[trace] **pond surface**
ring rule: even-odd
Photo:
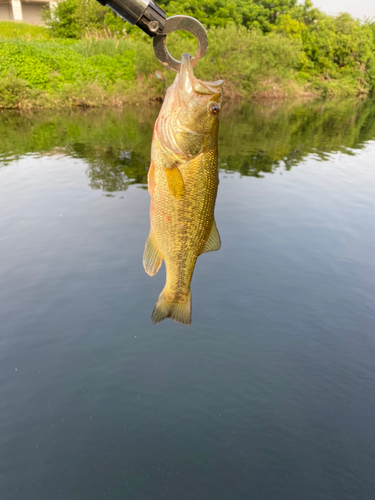
[[[164,284],[164,269],[151,279],[142,268],[142,255],[149,228],[149,195],[145,188],[152,130],[157,108],[26,114],[2,112],[0,120],[0,500],[264,500],[374,500],[375,483],[375,101],[337,102],[245,106],[226,110],[222,118],[220,141],[220,184],[215,216],[222,241],[222,250],[199,257],[192,284],[193,324],[188,328],[168,320],[154,327],[149,321],[153,306]]]

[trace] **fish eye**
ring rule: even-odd
[[[217,115],[220,109],[220,105],[218,103],[214,102],[210,104],[209,109],[210,113],[214,115]]]

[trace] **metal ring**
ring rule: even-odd
[[[178,30],[190,32],[194,35],[198,43],[198,48],[191,61],[193,66],[195,66],[196,62],[205,55],[208,47],[208,40],[206,31],[202,24],[195,18],[188,16],[179,15],[177,16],[172,16],[166,20],[163,31],[163,35],[158,35],[153,38],[153,44],[155,55],[166,68],[179,72],[181,62],[173,58],[168,51],[166,44],[166,35]]]

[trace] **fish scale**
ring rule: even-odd
[[[152,207],[151,230],[155,235],[155,241],[161,255],[165,262],[167,270],[167,281],[166,286],[169,291],[173,291],[178,295],[188,294],[190,283],[196,260],[202,251],[212,226],[217,188],[217,171],[211,166],[215,163],[211,159],[216,153],[211,153],[194,159],[186,164],[180,169],[186,190],[185,195],[182,199],[176,200],[169,194],[163,166],[157,167],[155,174],[156,184],[152,200]],[[212,168],[204,169],[205,162]]]

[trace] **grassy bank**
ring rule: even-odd
[[[34,32],[26,32],[25,27],[17,24],[17,36],[3,37],[0,41],[0,107],[7,108],[55,107],[118,105],[131,101],[155,97],[161,92],[157,81],[149,83],[138,64],[145,42],[137,42],[128,40],[104,39],[77,40],[61,39],[50,39],[46,28],[39,28]],[[12,33],[7,25],[7,33]],[[0,23],[0,36],[3,32]]]
[[[121,106],[127,103],[134,103],[162,99],[165,88],[174,79],[174,73],[164,69],[154,56],[151,40],[139,33],[133,35],[98,37],[92,35],[82,39],[66,39],[52,38],[47,28],[9,22],[0,22],[0,108],[48,108],[106,106]],[[206,80],[221,78],[225,80],[225,99],[276,98],[286,98],[292,96],[344,96],[370,93],[375,85],[375,70],[368,61],[332,67],[331,71],[321,70],[307,59],[306,51],[299,37],[289,37],[276,31],[266,35],[262,32],[231,24],[224,27],[214,27],[209,30],[209,52],[197,66],[195,72],[197,76]],[[176,34],[169,36],[168,45],[170,52],[179,58],[183,52],[195,52],[195,41]]]

